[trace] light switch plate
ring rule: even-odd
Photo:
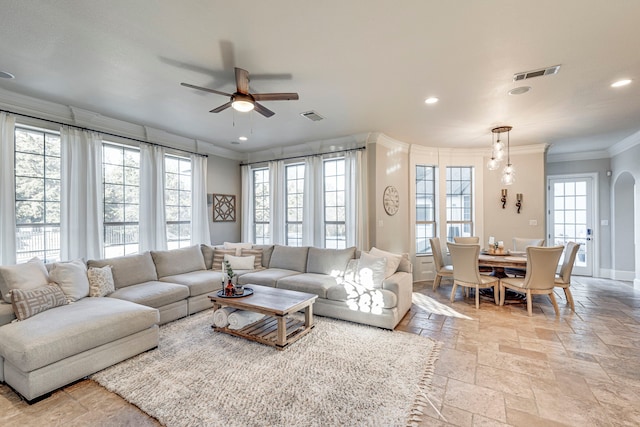
[[[537,226],[537,220],[529,220],[529,225],[532,226]]]

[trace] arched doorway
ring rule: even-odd
[[[616,279],[633,281],[640,279],[636,273],[636,250],[635,246],[636,232],[636,223],[635,182],[634,177],[628,172],[623,172],[616,178],[613,189],[614,227],[613,268]]]

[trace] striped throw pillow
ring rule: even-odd
[[[241,256],[255,256],[254,265],[254,269],[262,269],[262,260],[263,250],[261,249],[242,249],[241,252]]]
[[[236,249],[219,249],[215,248],[213,252],[213,260],[211,270],[218,271],[222,271],[222,264],[224,260],[224,255],[226,254],[234,256],[236,255]]]

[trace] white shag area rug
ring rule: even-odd
[[[425,393],[430,384],[434,364],[440,349],[439,343],[425,337],[316,316],[314,330],[282,351],[260,344],[211,330],[213,315],[211,309],[161,327],[159,347],[94,374],[91,378],[138,407],[167,426],[401,426],[419,421],[422,408],[429,404]]]

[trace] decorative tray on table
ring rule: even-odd
[[[484,249],[480,251],[482,255],[499,256],[508,256],[512,255],[508,250],[501,252],[491,252],[485,249]]]
[[[216,295],[219,297],[226,298],[240,298],[248,296],[253,294],[254,292],[252,288],[248,287],[244,287],[244,293],[240,295],[226,296],[225,293],[224,289],[217,291]]]

